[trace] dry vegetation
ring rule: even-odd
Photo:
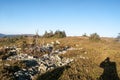
[[[120,49],[119,51],[120,46],[120,43],[114,42],[114,39],[110,38],[102,38],[102,40],[97,42],[90,41],[87,37],[69,37],[61,39],[58,40],[62,43],[61,46],[63,45],[67,45],[71,46],[75,48],[78,48],[78,50],[71,50],[66,53],[67,54],[60,55],[66,57],[73,58],[74,60],[70,65],[69,63],[69,68],[64,69],[64,72],[62,69],[60,73],[58,68],[58,74],[60,74],[59,79],[57,76],[57,80],[97,80],[103,72],[103,70],[104,69],[100,68],[100,63],[106,59],[108,56],[112,62],[116,62],[116,66],[118,75],[120,78],[120,57],[119,59],[120,55]],[[45,80],[56,80],[54,76],[57,74],[54,74],[54,71],[52,71],[48,73],[41,76],[38,80],[40,79],[41,80],[41,78],[49,76],[53,76],[53,77],[48,78],[50,79],[45,78]],[[80,57],[85,57],[85,59],[84,59]]]
[[[116,66],[118,75],[120,78],[120,47],[120,43],[114,41],[114,39],[110,38],[101,38],[101,41],[96,42],[92,41],[89,40],[88,37],[69,37],[65,38],[39,38],[39,44],[45,44],[50,42],[55,41],[57,40],[61,42],[60,47],[65,46],[70,46],[74,48],[77,48],[77,50],[71,50],[67,51],[67,53],[60,55],[62,56],[72,58],[75,60],[67,66],[55,69],[55,70],[49,72],[42,75],[39,75],[37,78],[37,80],[70,80],[97,80],[103,72],[103,70],[104,69],[100,68],[100,63],[106,59],[108,56],[112,62],[116,62]],[[32,38],[24,38],[26,39],[21,39],[17,40],[14,44],[21,46],[23,40],[26,40],[28,44],[32,42]],[[1,46],[3,45],[2,43]],[[83,57],[85,58],[80,58]]]

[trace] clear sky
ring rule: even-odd
[[[64,31],[68,34],[66,35],[77,36],[81,35],[84,33],[90,34],[96,32],[101,36],[112,37],[116,37],[119,32],[120,34],[120,0],[0,0],[0,33],[9,34],[34,34],[37,29],[39,29],[39,34],[42,35],[46,29],[47,31],[52,30],[54,30],[52,31],[59,30],[66,30]]]

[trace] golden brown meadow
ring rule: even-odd
[[[76,48],[76,50],[70,50],[66,52],[68,53],[62,54],[61,55],[61,56],[66,57],[72,58],[75,60],[67,66],[64,66],[60,68],[58,68],[52,71],[50,71],[46,73],[41,75],[37,75],[35,79],[40,80],[98,80],[98,78],[102,75],[103,71],[104,70],[100,67],[100,63],[106,59],[108,57],[109,57],[111,61],[116,63],[116,70],[119,77],[120,77],[120,43],[114,41],[116,40],[112,38],[101,38],[101,40],[97,42],[91,41],[90,41],[88,37],[67,37],[65,38],[39,38],[38,40],[38,44],[45,44],[54,41],[58,40],[61,43],[59,47],[68,46],[73,47],[71,48]],[[21,46],[23,41],[26,40],[28,44],[33,42],[31,37],[26,37],[28,38],[23,38],[15,41],[14,43],[10,43],[9,45],[13,45],[14,44],[18,46]],[[0,43],[2,47],[5,43]],[[2,70],[2,65],[1,68]],[[2,75],[1,73],[0,75]]]

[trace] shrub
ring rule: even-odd
[[[90,35],[89,40],[95,41],[99,41],[100,40],[100,36],[96,33],[94,33]]]
[[[85,33],[81,36],[86,37],[87,37],[87,34]]]
[[[65,31],[59,31],[59,30],[55,32],[54,35],[55,38],[62,38],[66,37],[66,35]]]
[[[46,30],[43,36],[43,37],[48,38],[53,37],[54,33],[53,35],[53,31],[47,32]]]
[[[54,37],[55,38],[62,38],[66,37],[66,35],[65,31],[62,31],[58,30],[53,33],[53,31],[47,32],[46,30],[45,32],[43,36],[43,37],[48,38]]]
[[[120,33],[118,33],[118,35],[116,39],[117,42],[120,42]]]

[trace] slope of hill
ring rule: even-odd
[[[3,37],[9,37],[22,36],[33,36],[35,34],[4,34],[0,33],[0,37],[2,38]]]
[[[101,41],[97,42],[90,41],[88,37],[68,37],[64,38],[39,38],[38,41],[39,44],[43,44],[44,41],[44,44],[50,43],[57,40],[60,41],[60,47],[58,46],[55,47],[59,48],[65,46],[69,46],[72,48],[69,50],[64,54],[60,54],[61,57],[72,58],[74,61],[68,65],[66,66],[60,67],[43,74],[39,74],[32,80],[111,80],[107,75],[112,75],[113,78],[115,78],[115,79],[111,79],[114,80],[120,80],[120,79],[116,79],[116,78],[120,77],[120,58],[120,52],[119,47],[120,49],[120,43],[116,42],[115,42],[113,38],[102,38]],[[33,38],[29,37],[25,37],[27,38],[23,39],[27,41],[27,43],[31,43],[33,40]],[[13,44],[16,44],[20,43],[21,44],[23,40],[19,40]],[[104,63],[106,65],[102,66],[100,65]],[[112,71],[115,74],[111,74]],[[2,75],[4,76],[1,72],[0,76]],[[106,72],[106,67],[107,69],[108,72]],[[36,52],[34,55],[37,54]],[[3,80],[5,79],[0,79]]]
[[[4,37],[6,35],[1,33],[0,32],[0,37]]]
[[[74,49],[69,51],[65,54],[62,54],[63,57],[67,57],[75,59],[74,60],[71,64],[67,65],[69,66],[69,68],[65,66],[54,70],[49,72],[42,75],[39,75],[37,80],[42,80],[44,77],[44,80],[120,80],[120,61],[119,56],[120,58],[120,53],[119,46],[120,48],[120,43],[118,43],[114,42],[114,39],[109,39],[111,38],[106,39],[103,38],[101,41],[97,42],[92,42],[87,39],[88,38],[76,37],[73,37],[69,38],[65,38],[60,40],[63,44],[64,45],[68,45],[68,44],[75,48],[72,48]],[[110,75],[115,79],[110,79],[108,75]],[[114,74],[110,73],[113,72]],[[107,71],[106,69],[107,67]]]

